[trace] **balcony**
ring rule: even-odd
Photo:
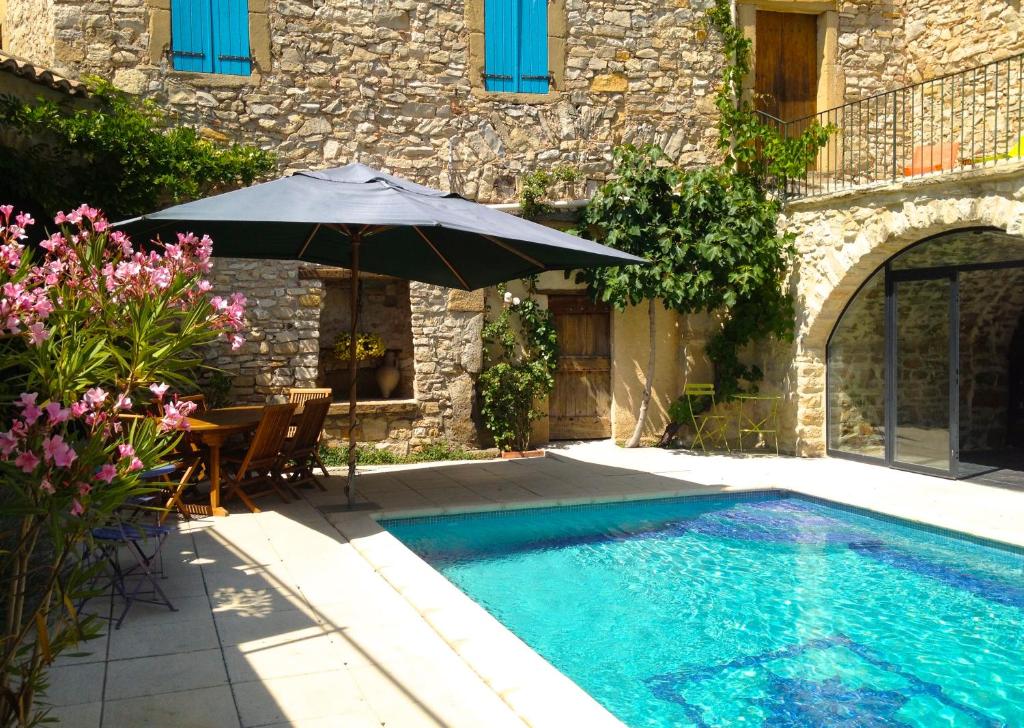
[[[1024,54],[1020,54],[859,100],[803,118],[785,121],[761,114],[765,121],[777,127],[785,138],[795,138],[812,124],[831,125],[835,131],[803,178],[786,180],[785,197],[789,199],[813,197],[869,186],[1000,166],[1024,159]]]

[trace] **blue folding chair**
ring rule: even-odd
[[[92,553],[87,555],[87,560],[102,558],[108,562],[111,568],[111,582],[117,594],[125,600],[125,605],[115,623],[115,628],[119,629],[132,604],[137,601],[165,606],[171,611],[178,611],[160,587],[158,580],[163,574],[162,548],[170,531],[168,527],[138,523],[120,522],[92,529],[92,537],[96,547]],[[135,563],[126,568],[121,562],[122,550],[132,554]]]

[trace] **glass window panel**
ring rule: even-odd
[[[828,347],[828,439],[830,449],[872,458],[884,459],[885,365],[885,342],[884,335],[885,301],[884,273],[879,271],[860,290],[843,314],[834,331]]]
[[[896,306],[896,348],[895,381],[896,412],[894,461],[902,464],[946,471],[950,468],[950,412],[949,307],[952,285],[948,278],[899,282],[895,284]]]
[[[928,241],[915,246],[894,258],[892,264],[893,270],[901,270],[964,265],[982,263],[997,263],[1024,260],[1024,238],[1012,236],[997,230],[955,232]]]

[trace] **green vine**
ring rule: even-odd
[[[481,410],[484,425],[492,436],[497,447],[502,450],[524,450],[528,447],[532,422],[546,414],[535,407],[536,402],[551,392],[554,386],[554,375],[558,357],[557,337],[552,313],[531,299],[516,300],[505,305],[499,315],[484,327],[483,339],[487,347],[485,353],[487,365],[480,376]],[[504,286],[499,286],[499,293],[505,294]]]
[[[744,83],[751,73],[751,41],[734,22],[730,0],[716,0],[705,16],[721,38],[727,63],[723,69],[722,84],[716,93],[715,104],[719,114],[718,148],[723,154],[723,166],[728,170],[744,177],[761,189],[771,188],[784,193],[788,180],[803,176],[835,129],[832,125],[822,126],[815,121],[796,136],[783,135],[777,122],[759,114],[752,103],[752,95],[744,89]]]
[[[733,23],[729,0],[716,0],[706,16],[711,27],[721,35],[727,60],[715,102],[720,114],[718,145],[723,161],[718,166],[687,171],[669,163],[660,148],[624,146],[615,150],[615,177],[599,190],[583,213],[578,233],[647,259],[650,265],[588,270],[577,273],[577,281],[586,282],[593,296],[620,308],[659,298],[665,307],[685,314],[715,312],[722,326],[710,337],[706,351],[714,366],[719,401],[726,401],[748,386],[755,390],[764,373],[756,366],[742,363],[740,354],[748,345],[772,336],[792,340],[795,310],[785,282],[795,250],[792,235],[778,232],[777,221],[787,180],[804,174],[828,139],[831,129],[811,124],[797,137],[789,138],[759,115],[742,87],[750,72],[750,42]],[[645,411],[643,399],[637,429],[629,443],[637,442]],[[681,404],[675,415],[686,414]]]
[[[561,165],[556,167],[549,172],[545,170],[536,170],[521,176],[519,202],[522,216],[527,219],[535,219],[551,211],[551,206],[545,201],[548,197],[553,186],[558,183],[570,183],[578,181],[581,177],[579,170],[567,165]]]
[[[33,210],[37,217],[52,217],[57,210],[73,209],[86,200],[115,219],[146,213],[165,205],[186,201],[251,183],[276,169],[272,153],[251,145],[221,143],[204,137],[198,129],[182,123],[151,100],[124,93],[103,79],[89,78],[89,103],[78,107],[43,99],[28,103],[12,96],[0,96],[0,125],[10,131],[0,142],[0,177],[21,204]]]

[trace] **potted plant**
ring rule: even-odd
[[[384,355],[386,350],[383,340],[378,334],[357,332],[356,339],[356,358],[358,362],[368,359],[378,358]],[[342,332],[336,337],[334,345],[334,354],[338,360],[348,362],[350,354],[350,333]]]
[[[546,414],[536,407],[536,403],[548,395],[554,387],[554,373],[558,358],[557,339],[552,314],[532,300],[521,300],[498,288],[504,295],[505,304],[499,316],[484,328],[483,337],[487,346],[485,354],[487,364],[480,378],[482,420],[504,458],[515,457],[543,456],[543,450],[528,451],[532,422]]]

